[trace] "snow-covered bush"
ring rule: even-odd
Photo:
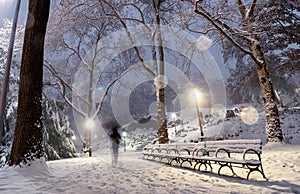
[[[5,164],[8,160],[10,155],[10,152],[12,144],[12,134],[13,133],[9,132],[5,134],[2,144],[0,144],[0,168],[5,165]]]
[[[44,142],[45,154],[46,160],[55,160],[64,158],[68,158],[75,157],[76,150],[74,144],[72,140],[72,136],[74,136],[74,132],[70,127],[68,118],[64,112],[64,103],[54,100],[47,99],[43,101],[44,132]]]
[[[6,102],[6,111],[4,121],[4,130],[1,135],[3,135],[2,140],[0,146],[0,167],[4,165],[9,157],[10,150],[12,144],[13,130],[15,126],[17,110],[18,94],[19,72],[20,68],[21,54],[22,43],[23,41],[24,27],[18,24],[15,38],[13,54],[9,79],[9,85],[7,97]],[[1,23],[0,30],[0,88],[2,89],[5,71],[5,66],[8,49],[9,41],[11,33],[12,21],[8,19],[3,19]]]

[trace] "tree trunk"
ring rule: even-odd
[[[168,142],[169,141],[168,136],[166,120],[165,104],[164,102],[165,98],[164,93],[164,88],[159,88],[161,89],[157,89],[157,93],[158,117],[158,133],[159,143],[161,143],[163,144]]]
[[[152,4],[154,11],[155,15],[155,19],[157,27],[157,40],[158,44],[159,64],[159,70],[157,79],[155,83],[157,99],[158,117],[158,133],[159,143],[166,143],[170,140],[168,138],[167,123],[165,107],[165,103],[164,86],[165,88],[164,77],[165,73],[164,68],[164,56],[162,36],[160,25],[161,24],[160,19],[159,12],[159,8],[162,1],[160,0],[157,3],[153,0],[152,0]]]
[[[90,71],[89,69],[90,76],[89,76],[88,93],[88,115],[85,121],[86,122],[92,122],[94,121],[90,120],[92,118],[93,108],[93,89],[94,71],[94,60],[91,65],[91,67],[89,67]],[[93,125],[91,124],[87,125],[87,123],[84,129],[84,141],[86,146],[85,150],[86,148],[89,152],[89,156],[92,156],[91,139],[91,133]]]
[[[29,0],[29,12],[27,18],[21,66],[18,103],[17,118],[13,144],[11,155],[9,161],[9,165],[19,165],[22,163],[26,164],[35,159],[43,156],[44,152],[42,143],[43,137],[42,112],[42,104],[43,70],[44,41],[49,14],[50,0]]]
[[[250,17],[245,20],[247,26],[248,32],[250,32],[252,40],[250,43],[250,48],[252,52],[251,56],[255,63],[258,77],[260,85],[262,90],[263,100],[266,116],[266,143],[271,142],[282,142],[283,138],[282,130],[280,125],[280,121],[279,114],[277,106],[275,102],[276,98],[270,76],[267,70],[264,54],[260,45],[259,39],[254,30],[252,18],[253,18],[253,12],[250,12]],[[245,12],[244,14],[242,9],[241,14],[245,16]]]
[[[266,65],[263,53],[260,46],[259,47],[258,41],[253,41],[251,44],[251,49],[253,53],[253,55],[255,59],[257,72],[261,88],[262,88],[263,102],[265,107],[266,115],[266,142],[282,142],[283,138],[282,130],[280,124],[279,114],[278,109],[275,103],[275,96],[273,86],[268,72],[266,68]]]

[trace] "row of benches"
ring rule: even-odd
[[[250,174],[255,171],[260,172],[263,178],[267,179],[264,173],[261,160],[262,148],[262,142],[259,138],[255,140],[231,140],[211,141],[207,141],[196,143],[181,143],[159,144],[148,144],[144,149],[142,153],[144,159],[157,160],[161,162],[165,162],[171,165],[176,164],[183,168],[184,163],[188,163],[194,169],[200,170],[203,165],[206,171],[212,172],[214,165],[218,166],[217,172],[220,176],[221,171],[224,167],[228,167],[231,171],[233,176],[237,176],[234,170],[235,167],[247,169],[248,171],[247,175],[247,179],[249,179]]]

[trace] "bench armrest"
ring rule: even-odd
[[[244,160],[248,160],[247,157],[247,155],[251,154],[252,155],[256,155],[257,156],[259,161],[261,161],[260,153],[256,150],[254,149],[248,149],[246,150],[245,150],[243,154],[243,158]]]
[[[205,148],[201,148],[199,149],[195,149],[193,152],[193,156],[199,156],[199,153],[202,154],[200,156],[209,156],[209,154],[208,150],[204,149]]]
[[[229,150],[228,150],[225,148],[218,148],[216,152],[215,153],[215,157],[218,157],[218,154],[222,152],[225,152],[226,153],[228,158],[230,158],[230,154]]]
[[[169,149],[167,153],[170,154],[172,154],[173,151],[173,154],[178,154],[178,150],[176,148],[172,148],[170,149]]]
[[[189,150],[185,148],[184,148],[180,150],[179,153],[181,156],[182,152],[187,152],[188,155],[190,155],[190,150]]]

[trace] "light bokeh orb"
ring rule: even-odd
[[[250,107],[243,108],[240,113],[240,117],[243,122],[248,125],[252,125],[256,123],[257,122],[259,118],[259,114],[257,110],[255,108],[250,106]]]
[[[201,36],[196,40],[195,44],[196,43],[197,48],[201,51],[209,49],[212,45],[212,40],[205,36]]]
[[[154,82],[155,86],[159,88],[160,89],[161,89],[165,88],[168,84],[168,78],[166,76],[162,75],[159,75],[155,77]]]

